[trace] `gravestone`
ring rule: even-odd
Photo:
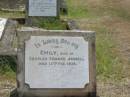
[[[44,18],[45,20],[47,16],[48,17],[54,18],[59,17],[59,11],[60,9],[59,0],[28,0],[26,7],[27,8],[26,13],[26,24],[32,26],[37,26],[38,23],[44,21]]]
[[[57,16],[57,0],[36,0],[38,1],[34,0],[29,0],[29,4],[28,13],[29,16]]]
[[[17,49],[16,50],[17,46],[17,40],[16,36],[17,22],[9,19],[2,19],[2,23],[1,24],[3,25],[0,25],[0,32],[3,32],[1,33],[0,46],[0,55],[16,55]]]
[[[7,22],[7,19],[5,18],[0,18],[0,40],[2,36]]]
[[[18,30],[18,56],[17,77],[17,82],[18,86],[17,89],[19,97],[89,97],[93,96],[94,97],[96,94],[96,76],[95,55],[95,33],[90,31],[83,31],[75,30],[71,31],[61,30],[45,30],[33,28],[26,28],[26,27]]]

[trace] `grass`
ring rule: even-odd
[[[129,13],[125,10],[120,8],[118,9],[113,9],[111,12],[112,16],[119,17],[124,20],[130,21],[130,13]]]
[[[43,22],[38,23],[40,24],[38,25],[42,28],[46,29],[50,30],[48,29],[55,30],[66,30],[66,24],[67,26],[66,22],[64,22],[56,18],[51,18],[53,19],[50,18],[45,19]]]
[[[85,0],[78,1],[78,0],[73,1],[75,0],[67,0],[68,10],[68,14],[67,18],[91,18],[96,16],[92,15],[92,13],[87,7],[86,3],[82,3],[84,2],[83,1],[85,2]]]
[[[114,81],[118,81],[122,79],[123,75],[122,70],[122,63],[120,59],[117,55],[114,49],[116,44],[117,43],[112,42],[114,41],[112,35],[108,32],[106,32],[106,30],[102,28],[97,30],[100,32],[97,33],[96,46],[97,44],[96,49],[97,65],[97,76],[98,74],[97,78],[101,80],[105,80],[104,81],[108,79],[110,79]]]
[[[15,76],[16,68],[16,64],[13,57],[7,56],[0,56],[0,75],[2,75],[10,77],[14,77]]]
[[[88,19],[99,18],[105,16],[118,17],[125,20],[130,20],[130,14],[127,9],[126,11],[125,8],[123,8],[120,4],[120,2],[112,0],[107,0],[109,1],[103,0],[67,0],[68,8],[69,6],[68,11],[69,9],[68,16],[65,18],[76,18],[80,19],[83,18],[90,18]],[[128,7],[129,9],[129,6],[125,6]]]
[[[0,17],[7,18],[21,18],[25,17],[25,13],[23,12],[15,12],[3,11],[0,10]]]
[[[94,24],[90,24],[90,25],[85,27],[87,27],[87,29],[93,30],[97,32],[96,35],[96,48],[97,66],[97,78],[104,81],[109,79],[115,81],[120,81],[123,77],[122,69],[123,65],[120,58],[117,55],[114,49],[115,49],[116,44],[113,39],[111,32],[111,29],[109,29],[105,26],[101,22],[100,20],[98,22],[97,19],[99,19],[103,18],[101,17],[108,16],[113,17],[117,17],[125,19],[128,18],[129,15],[123,10],[119,10],[117,6],[117,8],[113,7],[109,7],[106,3],[101,4],[103,3],[101,2],[94,5],[92,2],[89,6],[90,1],[91,2],[93,1],[87,0],[89,1],[83,0],[67,0],[69,8],[69,13],[67,18],[77,19],[78,17],[79,21],[81,19],[86,19],[90,21],[96,21]],[[126,16],[123,16],[123,14],[126,14]],[[89,21],[88,23],[85,25],[89,24]],[[78,24],[81,25],[83,24]],[[105,0],[101,0],[103,1]],[[104,1],[106,2],[108,1]]]

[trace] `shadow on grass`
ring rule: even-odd
[[[0,73],[5,74],[9,73],[7,74],[9,74],[13,72],[16,72],[16,57],[14,56],[0,56]]]

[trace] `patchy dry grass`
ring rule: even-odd
[[[127,91],[130,91],[130,71],[130,43],[130,10],[129,12],[130,6],[130,0],[68,0],[68,4],[70,4],[69,6],[74,9],[70,9],[69,18],[74,18],[77,22],[79,25],[81,29],[88,30],[93,30],[97,32],[97,43],[96,41],[97,47],[96,45],[97,53],[97,67],[98,91],[98,95],[102,97],[130,97],[130,93]],[[77,7],[81,11],[76,12]],[[76,15],[71,14],[72,11]],[[84,10],[82,10],[82,7],[84,7]]]
[[[108,5],[109,4],[111,4],[112,3],[104,0],[75,0],[75,3],[74,0],[68,0],[69,7],[70,9],[69,18],[74,18],[74,19],[78,17],[78,20],[76,20],[78,23],[81,29],[89,30],[93,30],[97,32],[96,34],[97,36],[96,46],[97,60],[97,74],[98,74],[97,78],[101,80],[101,79],[105,81],[105,80],[110,79],[114,81],[123,79],[122,78],[122,63],[120,60],[119,56],[117,56],[117,54],[114,49],[115,49],[115,46],[116,42],[114,42],[113,35],[113,34],[109,28],[105,25],[104,24],[104,20],[106,20],[106,18],[112,18],[113,20],[112,16],[115,17],[112,13],[113,9],[110,9]],[[116,68],[116,72],[115,70]]]
[[[23,12],[15,12],[3,11],[0,10],[0,17],[7,18],[21,18],[25,17],[25,13]]]
[[[11,77],[3,75],[0,74],[0,97],[10,97],[10,92],[11,94],[12,90],[16,88],[16,84],[14,83],[16,83],[14,79],[16,78],[12,77]]]

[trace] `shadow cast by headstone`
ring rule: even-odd
[[[18,97],[18,94],[17,89],[14,89],[10,94],[10,96],[8,97]]]
[[[8,97],[18,97],[18,94],[17,89],[14,89],[10,94],[10,96]],[[85,97],[99,97],[101,96],[96,96],[96,94],[94,93],[90,93]],[[74,97],[75,97],[75,96],[74,95]]]
[[[8,60],[10,64],[10,68],[15,72],[16,72],[16,67],[17,65],[16,60],[17,60],[15,56],[7,56],[7,60]]]
[[[16,57],[12,56],[0,56],[0,60],[1,70],[3,71],[0,71],[4,73],[7,72],[8,68],[9,68],[14,72],[16,72]]]

